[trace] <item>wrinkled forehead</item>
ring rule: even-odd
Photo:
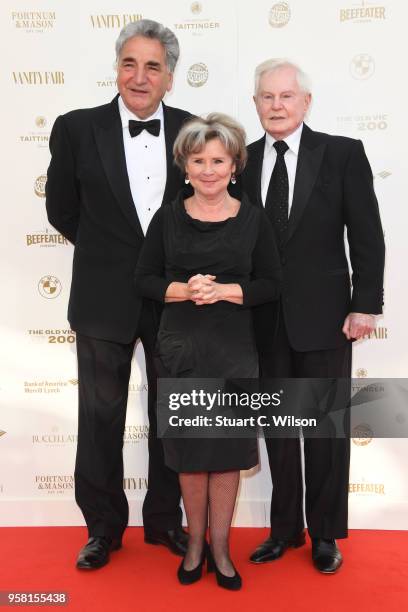
[[[278,93],[282,91],[293,91],[297,92],[300,91],[300,87],[297,78],[296,70],[290,66],[282,66],[270,71],[268,71],[262,74],[259,81],[259,91],[268,91],[272,93]]]

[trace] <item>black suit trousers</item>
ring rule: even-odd
[[[327,438],[315,439],[304,437],[305,512],[309,534],[313,538],[347,538],[349,460],[350,458],[350,438]],[[302,530],[304,526],[303,511],[303,489],[301,444],[298,438],[265,438],[273,486],[271,505],[271,531],[274,537],[289,539]],[[351,378],[351,342],[333,350],[320,350],[300,352],[293,349],[289,342],[282,308],[279,308],[275,340],[269,347],[260,349],[260,369],[262,378]]]
[[[153,360],[153,353],[158,327],[158,317],[153,305],[148,301],[144,301],[136,336],[131,343],[125,344],[97,339],[77,333],[77,346],[79,390],[78,442],[75,471],[75,492],[76,500],[84,516],[90,536],[103,536],[120,539],[128,523],[128,503],[123,487],[123,440],[131,365],[136,339],[140,338],[144,348],[148,383],[149,451],[148,489],[143,506],[143,519],[145,528],[165,531],[181,525],[180,492],[177,474],[165,466],[162,443],[156,436],[156,375]]]

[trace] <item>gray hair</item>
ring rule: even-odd
[[[276,58],[271,58],[258,65],[255,70],[255,82],[254,95],[256,96],[258,92],[260,79],[264,74],[274,72],[281,68],[289,67],[294,69],[296,74],[296,79],[300,89],[305,93],[311,94],[311,85],[310,80],[306,73],[296,64],[286,59]]]
[[[227,115],[220,113],[211,113],[205,118],[196,117],[190,120],[184,124],[177,137],[173,147],[174,161],[183,172],[185,169],[187,158],[192,154],[200,152],[208,141],[215,139],[219,139],[228,153],[233,159],[236,166],[236,173],[238,174],[243,171],[247,158],[247,153],[245,143],[246,136],[244,128],[236,121]]]
[[[179,57],[180,51],[178,39],[170,29],[155,21],[147,19],[143,19],[138,21],[127,24],[121,31],[115,45],[116,55],[116,61],[118,61],[119,56],[124,45],[129,39],[138,36],[154,39],[158,40],[164,48],[166,56],[166,62],[168,70],[173,73]]]

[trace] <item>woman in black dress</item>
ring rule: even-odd
[[[186,174],[186,182],[193,187],[193,196],[184,199],[182,192],[173,202],[161,207],[151,221],[137,267],[136,284],[141,295],[165,303],[157,341],[157,367],[159,376],[190,378],[257,378],[258,365],[250,307],[277,299],[279,291],[280,268],[273,231],[263,211],[252,205],[245,196],[239,201],[228,194],[227,186],[243,168],[246,160],[245,135],[243,128],[228,116],[214,113],[204,119],[196,118],[188,122],[181,130],[174,146],[175,161]],[[257,439],[231,438],[225,439],[163,439],[166,464],[178,473],[189,530],[188,550],[178,572],[179,581],[188,585],[200,578],[205,557],[211,555],[218,584],[230,589],[240,589],[241,580],[232,563],[229,554],[229,534],[239,482],[239,470],[251,468],[258,463]],[[206,548],[205,537],[209,520],[211,554]]]

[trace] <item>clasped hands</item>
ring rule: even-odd
[[[205,274],[207,275],[197,274],[189,279],[187,283],[187,289],[189,293],[189,299],[197,305],[213,304],[221,299],[223,299],[222,284],[215,282],[216,276]]]

